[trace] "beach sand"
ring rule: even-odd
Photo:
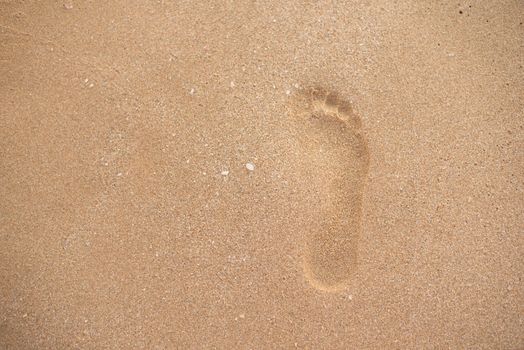
[[[523,3],[519,1],[477,2],[367,1],[43,1],[1,0],[0,11],[0,349],[524,349],[524,240],[524,136]]]

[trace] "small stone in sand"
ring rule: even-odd
[[[246,164],[246,168],[250,171],[254,171],[255,167],[255,165],[253,163],[249,162],[247,163]]]
[[[223,170],[225,171],[221,171],[221,175],[224,176],[225,176],[229,175],[229,171],[227,170]]]

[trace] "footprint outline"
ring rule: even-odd
[[[304,246],[303,265],[304,276],[309,283],[318,290],[332,292],[346,288],[358,265],[357,253],[359,240],[362,233],[362,202],[369,168],[370,156],[367,142],[363,134],[361,118],[353,111],[352,105],[336,93],[321,87],[313,87],[299,92],[296,97],[293,110],[297,123],[308,123],[309,132],[305,135],[297,134],[303,144],[310,144],[309,149],[320,149],[320,157],[327,155],[337,160],[339,169],[334,174],[343,173],[344,169],[348,172],[333,180],[334,201],[328,213],[323,219],[326,224],[325,232],[308,232]]]

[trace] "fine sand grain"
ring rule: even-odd
[[[524,135],[523,2],[513,0],[464,2],[399,0],[331,1],[326,0],[256,1],[82,1],[78,0],[44,1],[0,0],[0,349],[524,349]]]

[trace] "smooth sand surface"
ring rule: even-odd
[[[523,3],[519,1],[446,2],[405,0],[381,1],[50,1],[0,0],[0,349],[524,349],[524,148]]]

